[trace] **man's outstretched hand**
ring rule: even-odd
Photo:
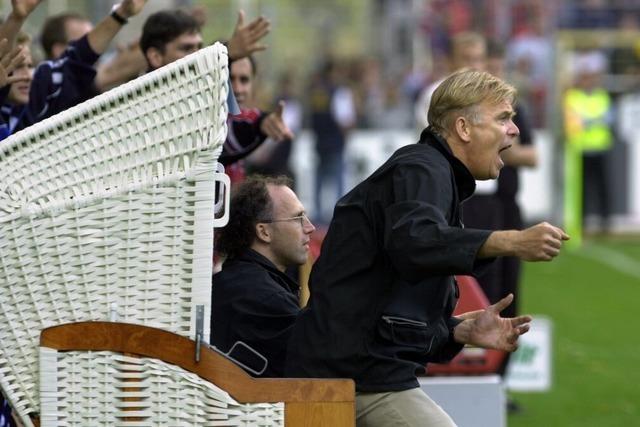
[[[259,42],[270,32],[270,21],[262,16],[257,18],[245,25],[244,20],[245,18],[244,11],[240,10],[238,14],[238,19],[233,33],[227,44],[229,57],[234,60],[241,59],[259,51],[265,50],[267,46]]]
[[[9,44],[6,38],[5,39],[0,40],[0,87],[17,82],[25,78],[23,77],[15,76],[11,74],[14,70],[23,64],[26,59],[26,57],[22,47],[16,45],[13,49],[9,49]]]
[[[513,293],[509,295],[485,309],[463,314],[458,317],[464,320],[454,328],[454,338],[456,342],[489,349],[494,349],[512,352],[516,350],[518,338],[529,330],[530,324],[532,318],[528,315],[511,318],[506,318],[500,317],[500,312],[512,303],[513,299]]]
[[[279,101],[275,111],[267,115],[261,123],[260,126],[261,131],[270,138],[277,142],[280,142],[286,140],[291,140],[295,137],[293,133],[284,122],[283,115],[285,105],[284,101]]]
[[[562,246],[565,241],[569,240],[569,236],[560,228],[552,225],[546,222],[542,222],[524,230],[500,230],[492,232],[487,239],[478,252],[478,258],[485,258],[503,256],[514,256],[526,261],[550,261],[554,258],[559,255]]]

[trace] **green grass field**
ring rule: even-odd
[[[589,239],[582,249],[564,252],[552,263],[529,263],[525,265],[522,286],[522,313],[547,315],[553,321],[553,386],[548,393],[512,393],[523,408],[521,413],[509,416],[509,427],[550,426],[573,427],[640,426],[640,238],[634,239]]]

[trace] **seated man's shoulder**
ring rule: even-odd
[[[235,259],[224,263],[220,272],[216,273],[213,277],[214,281],[218,280],[223,281],[232,280],[236,280],[248,277],[268,277],[268,272],[261,266],[253,262],[240,259],[240,260]]]
[[[276,285],[278,281],[271,271],[256,263],[242,260],[234,260],[233,262],[225,263],[221,271],[213,276],[213,289],[224,290],[229,291],[246,289],[249,284],[254,292],[258,292],[262,291],[269,292],[285,291],[280,286]]]

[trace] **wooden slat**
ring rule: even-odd
[[[285,404],[285,426],[310,427],[325,426],[329,427],[338,426],[354,426],[354,415],[355,411],[354,402],[291,402]]]

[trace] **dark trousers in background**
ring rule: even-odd
[[[583,155],[583,218],[590,213],[594,213],[598,215],[600,222],[600,226],[603,231],[607,231],[609,227],[609,221],[611,209],[608,180],[607,167],[608,152],[590,152]]]
[[[503,219],[503,214],[500,200],[497,196],[486,194],[476,194],[464,202],[462,206],[463,212],[463,221],[465,228],[470,228],[488,230],[498,230],[502,229]],[[496,302],[505,296],[503,293],[502,272],[502,258],[498,258],[479,274],[476,278],[488,299],[491,304]]]
[[[519,313],[519,286],[522,261],[516,257],[502,257],[502,292],[504,297],[510,293],[514,293],[514,299],[511,305],[502,311],[502,317],[516,317]],[[502,229],[508,230],[513,229],[520,230],[524,228],[521,212],[515,198],[500,198],[503,215],[503,225]]]
[[[330,222],[333,209],[337,200],[344,194],[344,157],[343,150],[317,150],[318,160],[316,168],[315,195],[315,211],[314,220],[319,224],[327,224]],[[328,189],[331,195],[329,199],[323,198],[323,188]]]

